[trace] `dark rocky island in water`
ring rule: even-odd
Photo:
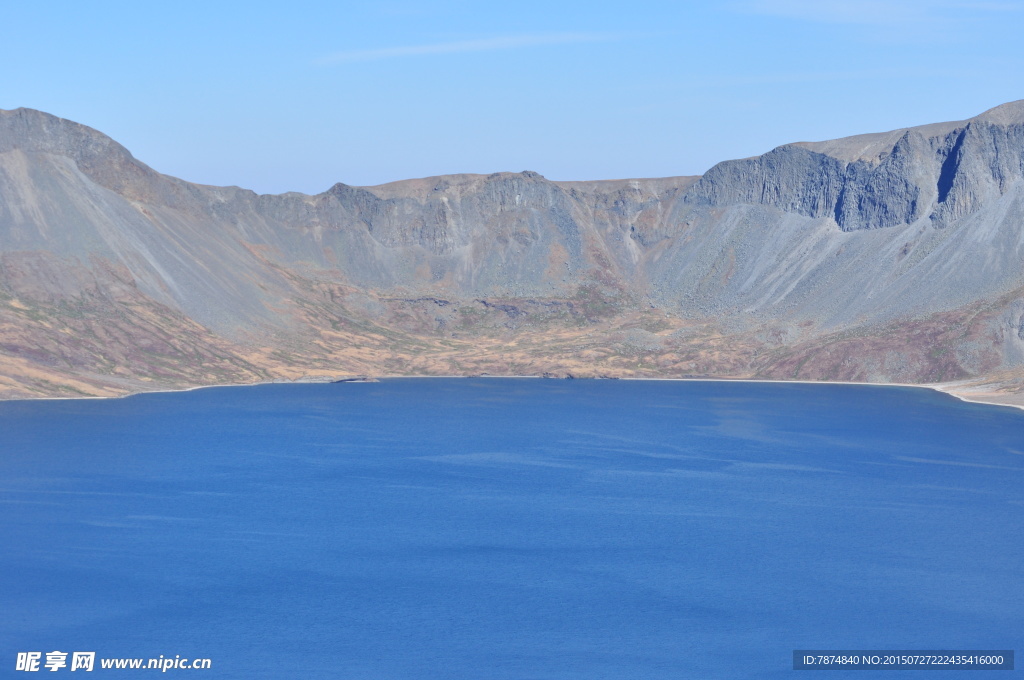
[[[787,144],[756,158],[722,162],[700,177],[554,183],[533,172],[432,177],[369,187],[335,186],[321,194],[259,195],[241,188],[195,185],[151,170],[110,138],[90,128],[28,108],[0,112],[0,397],[102,396],[212,384],[385,375],[543,375],[585,377],[714,377],[954,384],[950,390],[1002,403],[1024,403],[1024,101],[1018,100],[965,120],[821,142]]]

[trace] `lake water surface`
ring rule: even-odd
[[[924,389],[801,384],[497,379],[397,379],[374,383],[218,388],[117,399],[0,403],[0,668],[13,669],[18,651],[95,651],[98,657],[207,657],[211,671],[168,671],[168,676],[219,678],[791,678],[793,649],[1024,649],[1024,411],[965,403]],[[155,671],[97,671],[100,677],[153,677]],[[857,672],[831,672],[829,678],[868,676]]]

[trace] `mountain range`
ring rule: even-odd
[[[337,184],[321,194],[260,195],[241,188],[198,185],[158,173],[97,130],[32,109],[0,110],[0,397],[111,396],[141,391],[281,380],[330,380],[383,375],[541,375],[565,377],[699,377],[931,384],[980,400],[1024,404],[1024,100],[997,107],[973,118],[822,142],[786,144],[758,157],[721,162],[702,176],[574,182],[550,181],[535,172],[447,175],[365,187]]]

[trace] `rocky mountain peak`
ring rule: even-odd
[[[22,151],[48,153],[65,156],[80,162],[94,165],[111,156],[133,158],[128,150],[106,135],[90,127],[43,112],[28,108],[20,108],[12,110],[0,110],[0,153],[17,149]]]
[[[973,120],[987,122],[999,125],[1020,125],[1024,124],[1024,99],[1006,103],[988,110],[977,116]]]

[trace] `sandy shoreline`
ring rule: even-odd
[[[506,376],[496,375],[384,375],[359,377],[343,376],[333,379],[319,379],[275,380],[250,383],[236,383],[203,385],[174,389],[147,390],[109,396],[42,397],[0,400],[0,402],[17,402],[120,399],[146,394],[175,393],[222,387],[251,387],[269,385],[357,383],[396,379],[476,378],[495,379],[540,379],[563,380],[568,378],[537,375]],[[610,378],[572,377],[581,380],[618,380],[641,381],[757,383],[861,386],[880,387],[897,387],[927,389],[946,394],[964,402],[981,405],[1006,407],[1024,410],[1024,404],[1001,399],[999,393],[990,400],[973,399],[955,391],[958,385],[948,383],[926,384],[856,382],[832,381],[711,378]],[[1024,402],[1024,396],[1014,393],[1013,396]]]

